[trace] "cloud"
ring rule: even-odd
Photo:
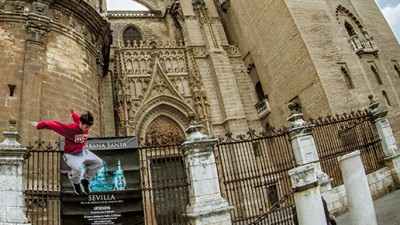
[[[390,7],[394,7],[399,4],[399,1],[397,0],[376,0],[376,2],[380,8]]]
[[[126,11],[133,10],[149,10],[146,7],[134,1],[130,0],[107,0],[107,10],[128,10]]]
[[[398,4],[394,6],[387,6],[382,9],[382,12],[384,16],[388,22],[396,36],[399,42],[400,42],[400,3],[396,3]]]

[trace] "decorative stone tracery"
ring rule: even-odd
[[[344,26],[345,30],[347,30],[349,36],[348,41],[351,45],[357,55],[361,56],[364,53],[371,53],[377,56],[378,49],[374,41],[373,37],[371,37],[356,16],[349,10],[345,6],[339,5],[336,9],[336,16],[338,23]],[[354,29],[353,25],[354,26],[358,29]]]

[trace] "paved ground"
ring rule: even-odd
[[[376,213],[377,221],[378,225],[400,225],[400,190],[396,190],[396,191],[374,201],[375,213]],[[336,220],[338,225],[351,225],[350,216],[348,212],[343,215],[339,216]]]

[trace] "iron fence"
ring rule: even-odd
[[[60,175],[59,170],[60,166],[61,152],[59,148],[58,142],[52,143],[46,143],[43,141],[39,140],[34,143],[36,145],[29,144],[27,148],[29,152],[29,158],[26,163],[26,185],[25,187],[26,203],[28,215],[32,224],[39,225],[59,225],[61,220],[60,213],[61,206],[60,201],[61,192],[60,191]]]
[[[292,213],[290,209],[293,205],[293,196],[285,196],[291,192],[291,182],[287,172],[296,166],[287,128],[275,132],[272,128],[267,132],[263,132],[258,135],[252,129],[245,135],[238,135],[235,139],[231,133],[227,133],[226,137],[220,138],[216,150],[216,157],[220,179],[221,191],[230,204],[235,207],[231,214],[233,224],[292,224]],[[309,121],[314,127],[312,133],[314,138],[322,169],[332,180],[332,188],[342,184],[343,181],[337,157],[344,155],[355,150],[360,150],[363,163],[367,174],[384,167],[383,152],[378,134],[372,120],[372,116],[370,110],[360,110],[356,112],[345,113],[340,115],[321,117]],[[279,203],[279,207],[274,207],[277,201],[282,198],[286,200]]]
[[[343,184],[343,180],[337,159],[337,157],[356,150],[360,150],[362,160],[366,173],[368,174],[384,167],[384,157],[380,139],[374,124],[372,120],[372,116],[370,110],[359,110],[332,116],[320,117],[316,119],[311,119],[310,122],[314,125],[313,134],[318,153],[320,160],[322,170],[332,178],[332,188]]]
[[[294,157],[287,130],[283,129],[278,131],[270,130],[256,135],[254,130],[250,130],[246,135],[239,135],[235,137],[230,133],[219,139],[214,149],[222,196],[234,207],[231,214],[233,224],[292,224],[292,208],[294,204],[290,179],[288,171],[296,166]],[[159,146],[143,146],[139,147],[141,183],[145,224],[156,225],[187,224],[186,217],[186,207],[188,203],[188,182],[186,176],[183,151],[179,144]],[[379,137],[372,121],[371,113],[367,110],[309,120],[314,124],[313,134],[322,169],[329,177],[333,178],[333,186],[337,186],[343,183],[337,157],[357,149],[361,150],[361,156],[367,174],[384,167],[383,154]],[[60,162],[62,154],[57,142],[50,144],[39,140],[32,145],[27,146],[30,155],[26,164],[26,185],[25,190],[28,215],[33,225],[61,225],[60,180]]]
[[[149,225],[158,224],[175,225],[182,224],[186,224],[186,212],[185,208],[188,203],[188,185],[184,165],[183,155],[180,145],[171,145],[169,146],[147,147],[139,147],[140,160],[141,182],[143,202],[143,209],[145,217],[145,223]],[[61,225],[61,210],[60,161],[62,158],[62,152],[59,147],[58,142],[50,143],[39,140],[27,147],[29,153],[29,157],[26,163],[26,178],[25,193],[28,216],[33,225]]]
[[[188,182],[186,177],[183,154],[182,148],[178,145],[171,145],[169,146],[164,146],[144,147],[140,148],[140,156],[142,185],[143,204],[145,215],[145,220],[147,225],[167,224],[182,225],[186,224],[186,207],[189,202],[188,195]]]
[[[220,138],[216,150],[216,160],[220,177],[221,191],[223,195],[234,208],[231,213],[232,220],[232,224],[291,224],[291,209],[293,206],[293,196],[287,196],[287,200],[281,203],[276,207],[272,208],[272,206],[288,193],[291,192],[291,185],[290,178],[287,171],[295,166],[294,156],[291,148],[287,132],[280,131],[276,135],[272,135],[265,132],[256,135],[253,129],[248,131],[247,135],[239,135],[235,139],[230,132],[224,138]]]

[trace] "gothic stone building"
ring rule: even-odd
[[[49,131],[36,132],[29,125],[28,121],[50,119],[69,121],[69,107],[74,107],[79,113],[87,109],[94,112],[96,121],[92,132],[92,136],[138,136],[147,144],[167,144],[182,141],[185,137],[185,129],[188,123],[188,112],[195,112],[199,122],[204,125],[206,133],[215,136],[223,135],[228,131],[244,133],[250,128],[260,131],[269,126],[278,128],[287,124],[288,106],[290,102],[296,103],[307,118],[362,108],[368,106],[368,95],[372,94],[389,109],[389,116],[396,138],[400,138],[400,98],[398,87],[400,83],[400,47],[374,0],[309,0],[305,1],[285,0],[255,0],[251,1],[213,0],[136,0],[147,7],[150,11],[106,11],[106,0],[0,0],[0,50],[1,54],[0,93],[0,129],[6,129],[8,118],[13,115],[20,122],[16,125],[25,143],[38,138],[47,139],[58,136]]]

